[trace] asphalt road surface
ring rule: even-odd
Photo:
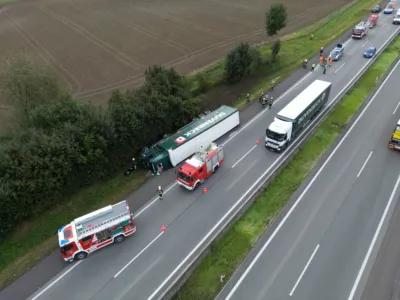
[[[377,256],[361,298],[363,300],[400,300],[400,240],[399,236],[400,220],[400,204],[398,201],[391,217],[384,239],[381,245]],[[399,113],[395,115],[399,117]]]
[[[99,300],[157,299],[173,282],[190,262],[193,257],[202,246],[224,222],[229,213],[244,200],[261,176],[270,173],[285,154],[279,155],[266,150],[263,145],[266,127],[271,123],[276,113],[312,82],[316,79],[323,79],[333,82],[330,99],[330,103],[335,100],[336,96],[343,90],[369,61],[362,57],[363,50],[370,45],[374,45],[379,49],[399,28],[391,25],[391,19],[383,15],[378,26],[369,32],[369,40],[355,41],[351,40],[346,43],[345,58],[337,63],[323,76],[321,68],[309,74],[296,83],[279,98],[271,109],[258,115],[225,141],[226,158],[224,164],[215,175],[206,181],[204,185],[208,188],[208,193],[203,194],[201,189],[194,192],[188,192],[175,185],[171,186],[166,193],[163,201],[151,201],[149,205],[136,213],[138,232],[121,244],[111,246],[95,253],[83,261],[73,264],[55,277],[28,299],[35,300],[71,299],[78,300],[94,299]],[[24,290],[24,286],[16,283],[0,293],[1,299],[14,299],[18,289]],[[163,223],[167,228],[164,234],[160,232],[160,227]],[[255,140],[260,140],[260,145],[255,146]]]
[[[266,236],[249,257],[249,264],[244,264],[217,298],[226,300],[261,299],[276,300],[292,299],[301,300],[347,300],[359,299],[381,243],[400,193],[400,170],[397,163],[400,154],[388,148],[387,143],[400,115],[398,87],[400,75],[400,61],[362,112],[316,173],[308,177],[294,197],[293,205],[272,234]],[[381,291],[367,296],[363,299],[385,300]],[[370,291],[374,290],[378,281],[370,282]],[[386,264],[379,267],[381,271],[391,264],[386,259]],[[398,226],[393,230],[393,235],[398,235]],[[398,251],[396,259],[393,263],[399,263]],[[376,279],[383,273],[376,273],[374,278]]]

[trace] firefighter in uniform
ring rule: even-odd
[[[160,185],[157,190],[159,197],[160,200],[164,199],[163,198],[163,191]]]
[[[250,101],[250,96],[249,92],[246,96],[246,102],[249,103]]]
[[[269,109],[271,109],[273,102],[273,97],[271,97],[268,102]]]

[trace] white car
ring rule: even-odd
[[[400,12],[397,12],[396,16],[393,18],[393,20],[392,24],[399,25],[400,25]]]

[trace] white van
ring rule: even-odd
[[[397,11],[396,15],[393,19],[393,20],[392,24],[399,25],[400,25],[400,10],[398,11]]]

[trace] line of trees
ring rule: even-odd
[[[145,146],[152,144],[160,139],[166,133],[171,133],[191,121],[193,117],[199,114],[202,106],[201,101],[190,93],[190,86],[186,79],[174,70],[158,66],[152,66],[145,71],[145,83],[140,88],[123,92],[117,90],[113,92],[106,108],[78,103],[49,70],[46,66],[38,65],[23,54],[8,60],[1,78],[2,95],[15,109],[18,122],[8,134],[0,137],[0,242],[19,221],[40,213],[59,204],[60,200],[99,179],[107,179]],[[227,57],[227,78],[229,82],[239,81],[262,63],[259,51],[244,43],[237,46]],[[283,23],[276,24],[272,22],[277,30],[269,32],[278,32]],[[280,50],[275,50],[276,56]],[[267,19],[272,17],[267,14]]]
[[[19,121],[17,125],[8,135],[1,138],[0,149],[0,236],[4,237],[19,220],[37,214],[58,204],[61,199],[96,180],[107,178],[127,162],[132,155],[139,152],[144,145],[148,145],[158,140],[167,132],[172,132],[190,121],[194,115],[199,114],[200,102],[189,95],[185,79],[174,70],[156,66],[151,67],[145,71],[145,83],[141,88],[123,93],[119,91],[113,91],[107,108],[97,107],[90,104],[79,104],[61,85],[52,74],[24,56],[19,56],[8,61],[8,68],[3,75],[2,88],[3,94],[7,101],[14,106]]]

